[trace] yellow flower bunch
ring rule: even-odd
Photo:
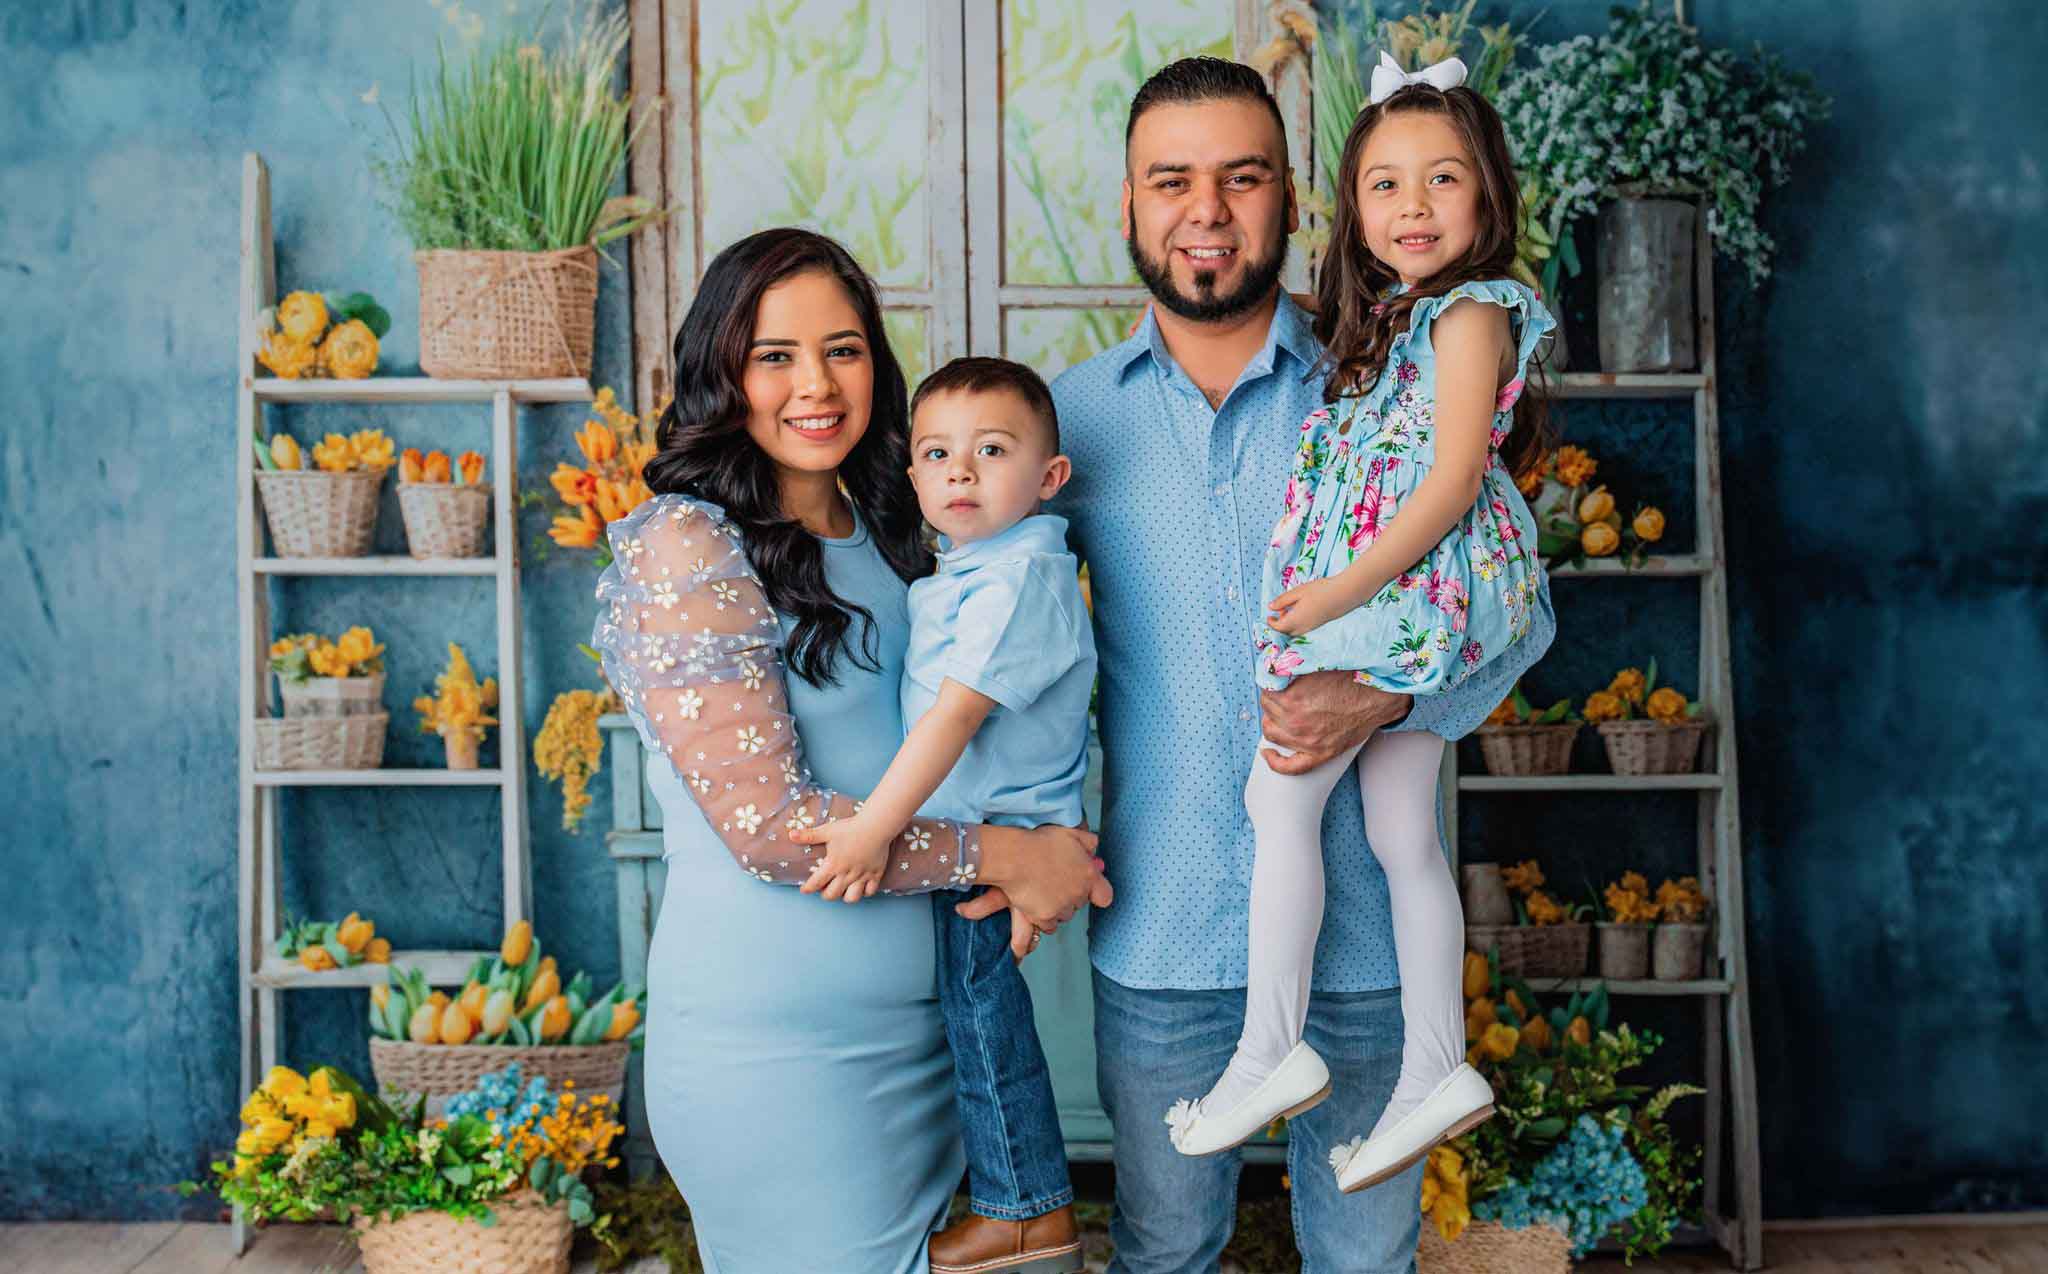
[[[1663,687],[1649,695],[1645,710],[1650,719],[1667,724],[1674,724],[1690,715],[1691,705],[1683,694],[1669,687]]]
[[[1546,883],[1546,878],[1534,859],[1502,868],[1501,873],[1508,888],[1526,896],[1533,893]]]
[[[237,1175],[253,1176],[261,1159],[286,1147],[296,1150],[309,1138],[332,1138],[355,1124],[357,1113],[354,1095],[333,1083],[329,1067],[317,1068],[308,1078],[285,1066],[274,1066],[240,1111],[240,1117],[246,1128],[236,1139]]]
[[[557,695],[533,744],[534,766],[545,779],[561,781],[563,796],[563,829],[575,832],[593,800],[588,791],[588,780],[600,770],[604,745],[597,719],[606,712],[619,711],[618,700],[610,691],[572,690]]]
[[[1573,445],[1565,445],[1558,448],[1551,461],[1551,471],[1564,486],[1574,488],[1582,486],[1597,473],[1598,463],[1586,450]]]
[[[1530,892],[1523,905],[1530,924],[1537,926],[1563,924],[1570,918],[1567,910],[1547,893],[1539,889]]]
[[[1644,673],[1639,669],[1631,667],[1619,670],[1606,689],[1632,706],[1642,706],[1646,692],[1646,683]]]
[[[391,467],[395,462],[393,443],[383,430],[372,428],[358,431],[351,435],[329,433],[311,449],[314,466],[324,472],[335,473],[378,470]],[[303,462],[299,445],[287,435],[273,436],[270,445],[271,467],[293,469],[302,468]],[[263,453],[259,446],[259,460]]]
[[[1546,459],[1540,470],[1517,484],[1539,516],[1539,549],[1552,565],[1588,558],[1610,557],[1626,551],[1625,565],[1638,567],[1647,556],[1649,545],[1663,538],[1666,516],[1654,506],[1641,506],[1626,525],[1612,493],[1603,485],[1586,489],[1600,469],[1598,460],[1582,448],[1566,444]]]
[[[364,293],[354,293],[338,299],[331,315],[328,300],[316,292],[294,291],[260,318],[257,360],[280,378],[293,379],[315,376],[355,379],[369,376],[377,368],[381,337],[389,328],[389,315]]]
[[[482,455],[474,451],[464,451],[452,465],[446,453],[436,450],[422,455],[418,448],[408,448],[399,459],[399,480],[403,483],[452,483],[458,473],[463,485],[475,485],[481,482],[485,461]]]
[[[1655,896],[1655,904],[1662,919],[1674,923],[1697,923],[1705,916],[1708,906],[1708,901],[1696,876],[1684,876],[1675,881],[1667,878],[1659,887]]]
[[[295,682],[310,676],[342,678],[379,675],[385,670],[381,656],[387,647],[375,641],[371,628],[359,626],[345,630],[337,641],[316,633],[290,634],[275,640],[269,650],[270,667],[286,679]]]
[[[1624,668],[1617,672],[1606,690],[1589,695],[1582,713],[1588,721],[1624,720],[1642,716],[1664,724],[1675,724],[1696,717],[1699,711],[1698,706],[1674,688],[1657,686],[1657,663],[1651,660],[1646,671],[1633,667]]]
[[[611,388],[601,388],[591,408],[594,414],[574,436],[584,464],[559,463],[549,480],[565,507],[555,515],[548,535],[565,548],[597,548],[604,557],[603,534],[605,526],[652,497],[643,477],[644,465],[654,456],[656,430],[666,402],[639,418],[620,407]]]
[[[478,741],[484,739],[486,726],[497,724],[497,719],[487,713],[499,704],[496,678],[487,678],[480,685],[461,647],[453,642],[448,644],[449,664],[436,680],[436,695],[416,697],[413,707],[421,714],[421,732],[446,734],[458,730],[471,730]]]
[[[1659,907],[1651,898],[1647,880],[1638,872],[1630,871],[1624,873],[1620,880],[1606,886],[1603,896],[1611,921],[1615,923],[1646,923],[1656,920]]]
[[[306,921],[287,924],[276,945],[278,954],[286,959],[295,959],[308,970],[318,972],[365,963],[389,963],[392,949],[389,940],[376,936],[374,923],[353,911],[341,922]]]
[[[1471,1218],[1469,1203],[1469,1184],[1463,1155],[1448,1142],[1432,1148],[1427,1159],[1421,1197],[1421,1213],[1436,1226],[1445,1241],[1454,1241],[1463,1233]]]
[[[537,1115],[537,1106],[529,1108],[527,1117],[494,1138],[494,1143],[503,1145],[526,1163],[544,1157],[557,1161],[565,1173],[574,1174],[596,1163],[608,1168],[617,1166],[618,1159],[608,1153],[612,1143],[625,1129],[612,1115],[612,1105],[604,1093],[586,1098],[574,1091],[574,1080],[563,1080],[555,1112],[544,1117]]]

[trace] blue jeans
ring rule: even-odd
[[[1219,1078],[1233,1053],[1244,1019],[1244,990],[1146,990],[1127,987],[1097,972],[1093,973],[1098,1086],[1112,1124],[1116,1195],[1110,1230],[1115,1247],[1110,1274],[1177,1274],[1214,1270],[1233,1229],[1242,1159],[1237,1152],[1190,1158],[1173,1149],[1163,1115],[1177,1098],[1200,1098]],[[1403,1035],[1398,990],[1312,994],[1304,1037],[1331,1069],[1333,1092],[1320,1106],[1288,1123],[1292,1218],[1304,1274],[1395,1274],[1412,1270],[1419,1233],[1422,1163],[1367,1191],[1340,1193],[1327,1156],[1332,1146],[1370,1132],[1399,1077]]]
[[[976,922],[957,916],[954,906],[986,890],[977,888],[971,895],[942,890],[932,893],[936,921],[940,1003],[955,1069],[956,1094],[968,1169],[970,1207],[975,1213],[1000,1220],[1024,1220],[1073,1202],[1068,1166],[1047,1064],[1036,1031],[1029,989],[1010,951],[1010,922],[1007,910]]]

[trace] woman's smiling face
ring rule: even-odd
[[[1448,115],[1432,111],[1402,110],[1389,115],[1373,128],[1360,154],[1356,196],[1365,247],[1411,287],[1463,258],[1477,238],[1481,186],[1479,169]]]
[[[869,341],[853,299],[841,282],[827,272],[812,269],[789,277],[762,292],[742,383],[749,406],[747,434],[781,469],[812,473],[836,471],[868,429],[875,373]]]

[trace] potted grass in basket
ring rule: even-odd
[[[1559,700],[1540,712],[1532,706],[1518,681],[1509,698],[1496,707],[1476,733],[1488,773],[1498,776],[1562,775],[1569,771],[1572,749],[1583,722],[1572,709],[1570,698]]]
[[[466,66],[451,66],[443,49],[435,77],[415,89],[405,129],[392,122],[394,152],[375,161],[399,222],[413,242],[420,283],[420,366],[429,376],[495,378],[588,377],[592,369],[599,249],[662,215],[645,197],[607,197],[637,133],[654,115],[632,122],[630,100],[613,92],[616,68],[628,36],[627,14],[570,11],[556,47],[542,48],[538,30],[526,40],[508,36],[477,51]]]

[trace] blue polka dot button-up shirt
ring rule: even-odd
[[[1051,507],[1070,520],[1070,543],[1089,566],[1100,674],[1099,713],[1105,760],[1100,854],[1117,895],[1113,907],[1091,915],[1091,958],[1100,973],[1138,989],[1242,988],[1247,982],[1248,907],[1255,843],[1242,795],[1261,735],[1253,662],[1263,562],[1305,416],[1321,405],[1320,379],[1308,375],[1320,354],[1307,315],[1283,295],[1265,341],[1216,411],[1170,355],[1150,313],[1132,338],[1065,372],[1052,387],[1073,478]],[[1347,992],[1398,985],[1385,879],[1367,845],[1355,774],[1347,774],[1330,797],[1322,825],[1327,895],[1313,978],[1314,990]]]

